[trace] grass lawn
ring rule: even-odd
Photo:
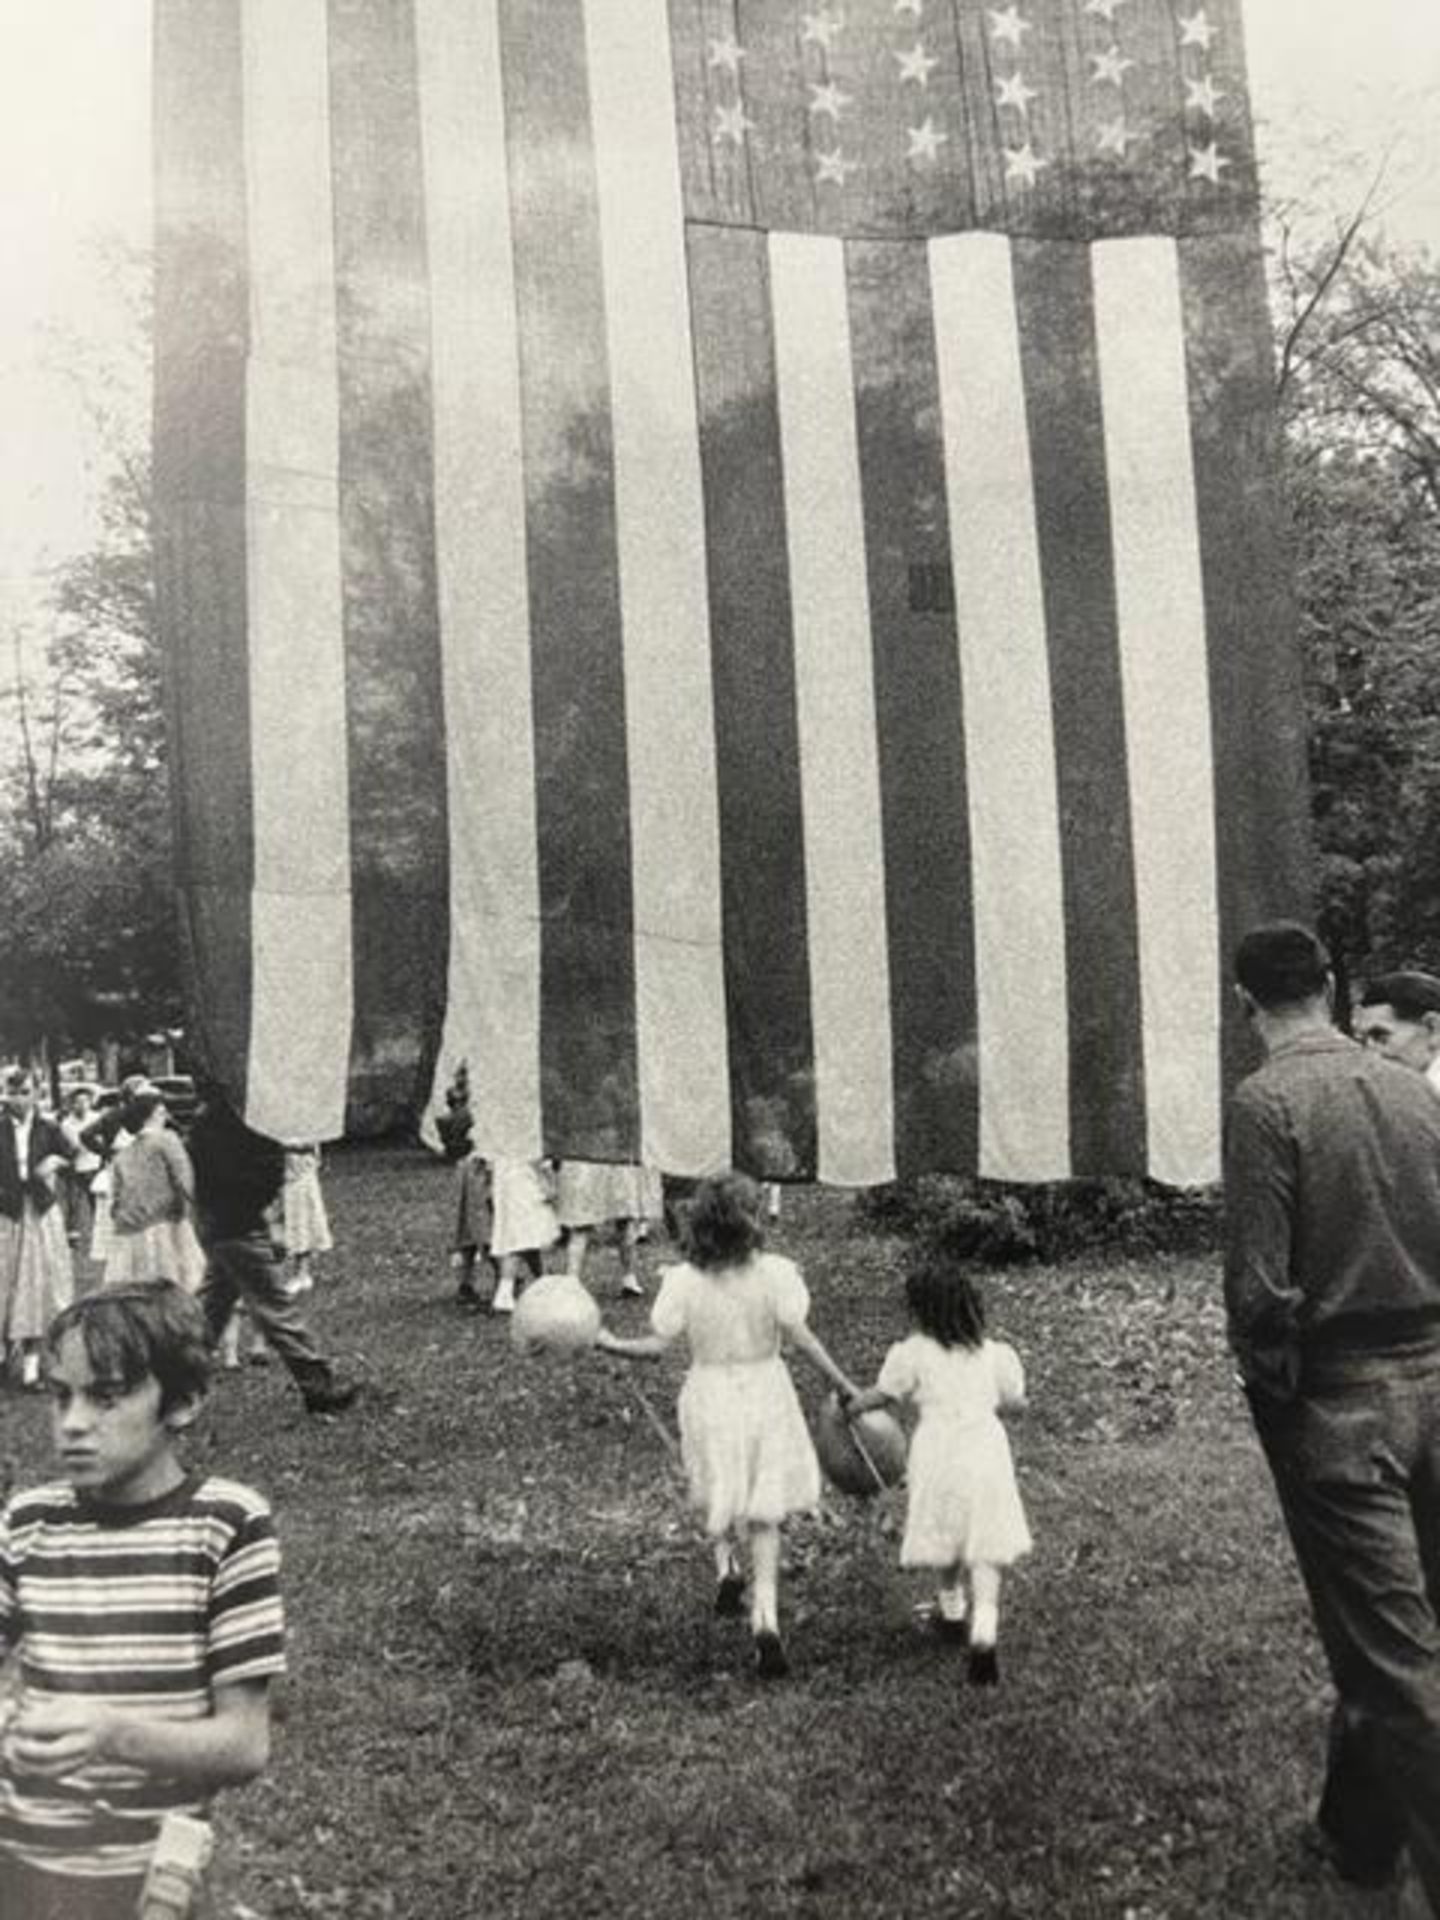
[[[782,1605],[793,1678],[765,1686],[751,1677],[745,1629],[710,1616],[711,1566],[634,1386],[671,1419],[679,1366],[515,1359],[503,1322],[459,1316],[447,1261],[454,1173],[414,1153],[365,1147],[334,1154],[326,1178],[338,1252],[322,1261],[313,1317],[328,1344],[376,1385],[366,1407],[337,1422],[309,1421],[279,1368],[219,1378],[195,1451],[274,1499],[285,1545],[292,1670],[271,1773],[221,1804],[212,1911],[228,1920],[322,1915],[466,1920],[596,1915],[1191,1916],[1389,1916],[1392,1896],[1343,1894],[1302,1876],[1294,1835],[1316,1789],[1327,1710],[1325,1675],[1264,1472],[1224,1356],[1216,1269],[1207,1260],[1011,1272],[988,1281],[991,1322],[1026,1358],[1032,1411],[1013,1437],[1038,1548],[1004,1592],[1001,1688],[968,1690],[962,1659],[926,1638],[911,1616],[924,1587],[896,1569],[900,1494],[868,1505],[829,1495],[820,1516],[788,1527]],[[852,1372],[868,1379],[903,1326],[892,1246],[858,1230],[845,1196],[791,1194],[773,1244],[799,1258],[813,1290],[812,1324]],[[0,1445],[24,1482],[49,1471],[43,1408],[10,1394],[0,1404]],[[616,1300],[617,1260],[602,1248],[592,1278],[617,1330],[643,1327],[645,1308]],[[803,1397],[820,1390],[796,1362]]]

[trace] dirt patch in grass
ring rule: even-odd
[[[1212,1261],[1005,1271],[987,1283],[991,1320],[1025,1355],[1033,1411],[1014,1439],[1038,1549],[1006,1585],[1001,1687],[989,1696],[965,1687],[963,1664],[925,1635],[911,1608],[924,1591],[895,1567],[902,1495],[866,1504],[829,1495],[821,1513],[788,1529],[783,1599],[793,1678],[767,1689],[752,1676],[745,1631],[710,1614],[710,1563],[634,1387],[671,1420],[678,1365],[637,1373],[614,1361],[518,1362],[501,1322],[460,1316],[446,1259],[454,1173],[410,1152],[358,1148],[333,1155],[326,1179],[339,1250],[321,1265],[313,1316],[325,1340],[375,1387],[367,1407],[339,1422],[310,1422],[278,1368],[218,1380],[196,1452],[270,1492],[282,1521],[292,1661],[275,1761],[266,1780],[223,1801],[211,1896],[216,1916],[411,1920],[604,1915],[1107,1916],[1131,1920],[1389,1914],[1389,1897],[1343,1895],[1302,1877],[1294,1837],[1316,1785],[1327,1703],[1325,1678],[1263,1470],[1229,1375]],[[903,1329],[894,1245],[860,1230],[844,1196],[790,1194],[774,1241],[804,1265],[820,1334],[864,1378]],[[43,1412],[9,1395],[0,1404],[0,1446],[25,1480],[47,1471]],[[614,1326],[643,1327],[645,1308],[617,1299],[619,1264],[602,1249],[593,1278]]]

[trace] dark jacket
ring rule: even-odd
[[[250,1129],[228,1107],[218,1102],[207,1102],[200,1110],[190,1134],[189,1150],[194,1169],[196,1200],[201,1236],[206,1243],[241,1238],[267,1229],[266,1214],[282,1193],[286,1155],[279,1143]]]
[[[56,1124],[37,1113],[33,1119],[28,1158],[28,1178],[22,1183],[19,1175],[16,1145],[16,1127],[13,1117],[7,1112],[0,1115],[0,1214],[13,1220],[21,1218],[24,1197],[28,1196],[37,1212],[44,1213],[58,1197],[48,1184],[37,1176],[36,1170],[44,1159],[57,1155],[68,1162],[74,1158],[74,1149]]]

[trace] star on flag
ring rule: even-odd
[[[809,108],[809,113],[827,115],[836,122],[840,119],[843,108],[852,103],[852,96],[845,93],[833,82],[821,85],[812,81],[809,85],[812,98]]]
[[[1010,44],[1016,52],[1020,52],[1023,34],[1031,30],[1031,24],[1021,16],[1018,5],[1012,4],[1004,10],[988,9],[993,35],[996,41]]]
[[[1122,85],[1124,72],[1135,65],[1134,60],[1122,55],[1118,46],[1114,46],[1101,53],[1092,53],[1090,57],[1094,68],[1092,79],[1094,83],[1109,82],[1117,86]]]
[[[997,105],[1012,107],[1023,114],[1028,113],[1029,102],[1037,97],[1036,90],[1027,85],[1021,72],[1016,72],[999,81],[996,89]]]
[[[899,65],[898,80],[902,83],[913,80],[923,87],[928,85],[929,72],[940,63],[937,58],[928,54],[922,42],[918,42],[915,46],[907,51],[896,50],[893,55]]]
[[[1208,74],[1198,79],[1185,78],[1186,100],[1186,110],[1198,112],[1214,119],[1218,102],[1227,96],[1217,88]]]
[[[1196,46],[1208,52],[1216,29],[1208,21],[1206,11],[1202,7],[1195,14],[1181,17],[1179,22],[1181,29],[1181,46]]]
[[[1098,129],[1097,140],[1099,150],[1124,159],[1127,144],[1136,137],[1127,127],[1123,117],[1101,124]]]
[[[829,153],[816,152],[816,184],[833,184],[843,187],[847,176],[856,170],[858,163],[848,160],[838,148]]]
[[[913,162],[925,162],[934,163],[938,158],[939,147],[948,141],[949,136],[934,125],[933,117],[927,116],[920,126],[908,128],[907,133],[909,144],[908,159]]]
[[[805,14],[802,19],[802,42],[816,44],[828,52],[837,34],[844,29],[843,17],[826,12]]]
[[[712,141],[717,145],[728,141],[743,147],[748,132],[754,131],[754,123],[746,116],[743,104],[737,102],[731,105],[717,104],[715,108],[716,124],[712,134]]]
[[[1205,178],[1218,187],[1221,183],[1220,171],[1231,164],[1228,158],[1219,153],[1216,143],[1212,141],[1203,147],[1189,147],[1190,172],[1189,177],[1193,179]]]
[[[1018,182],[1026,186],[1034,186],[1040,170],[1049,163],[1036,154],[1031,143],[1027,140],[1019,149],[1003,148],[1006,171],[1005,177],[1007,182]]]
[[[732,35],[728,35],[723,38],[710,41],[709,46],[708,65],[712,68],[724,68],[738,76],[740,62],[744,57],[744,50]]]

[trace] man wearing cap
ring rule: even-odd
[[[1409,969],[1377,975],[1368,981],[1352,1017],[1353,1030],[1360,1041],[1383,1056],[1424,1074],[1436,1095],[1440,1098],[1440,977],[1419,970]]]
[[[1440,1107],[1421,1079],[1336,1031],[1331,1020],[1333,977],[1326,948],[1306,927],[1281,921],[1244,937],[1236,955],[1236,990],[1267,1057],[1237,1089],[1227,1115],[1225,1291],[1231,1343],[1341,1702],[1333,1723],[1327,1779],[1315,1833],[1317,1848],[1345,1877],[1377,1885],[1392,1873],[1403,1831],[1383,1811],[1396,1810],[1432,1911],[1440,1916],[1440,1620],[1426,1570],[1440,1566]]]

